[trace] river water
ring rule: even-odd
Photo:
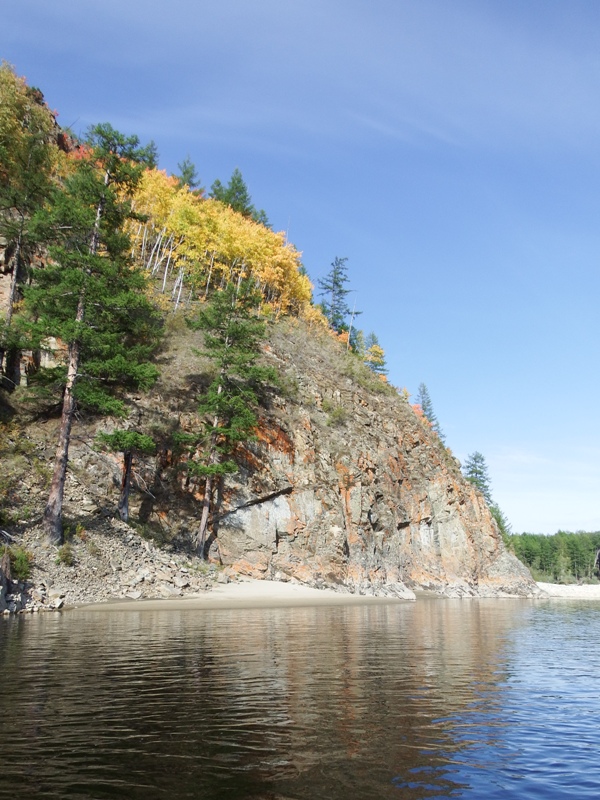
[[[0,798],[145,798],[245,798],[249,800],[394,798],[401,800],[424,798],[597,798],[600,793],[600,602],[563,601],[419,599],[416,603],[275,609],[175,610],[80,611],[0,620]]]

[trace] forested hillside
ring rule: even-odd
[[[255,209],[238,170],[226,186],[216,181],[209,196],[196,186],[194,167],[186,160],[179,176],[158,170],[156,148],[103,123],[90,129],[82,140],[60,130],[41,95],[5,64],[0,69],[0,359],[3,474],[0,479],[0,509],[7,542],[47,540],[76,579],[73,530],[88,531],[112,513],[142,534],[238,572],[261,577],[279,576],[361,592],[403,595],[413,586],[457,594],[530,593],[531,577],[505,549],[485,498],[465,479],[429,412],[387,383],[384,352],[374,333],[364,336],[347,304],[346,258],[335,258],[316,302],[298,250]],[[12,558],[28,559],[11,544]]]

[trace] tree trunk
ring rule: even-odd
[[[77,339],[69,345],[67,379],[64,392],[60,431],[48,501],[44,512],[43,525],[51,544],[61,545],[63,541],[62,511],[71,431],[75,408],[75,398],[73,392],[78,372],[81,353],[81,343]],[[96,217],[90,240],[89,253],[94,256],[98,249],[100,234],[100,224],[104,207],[105,200],[102,196],[96,210]],[[85,284],[80,295],[75,320],[77,324],[83,323],[85,312]],[[104,185],[108,185],[110,172],[106,171]]]
[[[125,451],[123,458],[122,480],[120,497],[118,505],[118,510],[121,520],[127,522],[129,517],[129,509],[128,505],[131,473],[133,456],[132,451]]]
[[[197,538],[197,545],[198,555],[204,559],[204,547],[206,539],[206,533],[208,525],[208,519],[211,506],[214,478],[214,474],[209,474],[206,479],[205,490],[202,507],[202,511],[199,530]],[[219,461],[219,455],[217,449],[217,434],[216,429],[219,423],[219,418],[215,417],[213,421],[213,430],[211,437],[209,460],[209,466],[215,466]],[[222,392],[222,385],[218,386],[218,395]]]
[[[208,524],[208,520],[211,504],[213,485],[214,479],[214,475],[208,475],[206,479],[205,490],[202,508],[202,512],[197,540],[197,549],[199,557],[204,558],[204,549]]]
[[[11,578],[11,574],[10,555],[7,547],[5,547],[3,554],[0,560],[0,612],[6,611],[7,606],[5,598],[9,588],[9,582]]]
[[[68,454],[71,431],[75,407],[75,400],[73,391],[79,365],[80,351],[80,346],[78,342],[74,342],[69,348],[69,355],[67,380],[64,392],[62,412],[58,444],[55,457],[54,470],[47,504],[44,513],[44,528],[52,544],[59,545],[63,544],[62,513],[65,481],[68,461]],[[83,299],[79,305],[77,317],[83,319]]]
[[[10,328],[17,295],[17,289],[20,270],[22,242],[23,226],[23,221],[21,224],[21,230],[17,239],[15,247],[15,251],[12,259],[13,263],[13,270],[12,272],[5,321],[5,331]],[[0,348],[0,375],[4,371],[7,376],[9,374],[5,364],[5,358],[6,350],[3,342]],[[7,358],[7,365],[9,360]]]
[[[22,242],[22,225],[21,230],[16,242],[13,258],[13,272],[12,272],[5,323],[7,328],[10,326],[16,300],[18,283],[20,272]]]

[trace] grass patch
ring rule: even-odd
[[[349,378],[362,388],[373,393],[389,395],[396,395],[397,391],[392,385],[375,374],[362,360],[359,356],[351,353],[346,353],[343,358],[341,366],[341,371],[344,376]]]
[[[93,540],[89,539],[86,542],[86,547],[88,552],[92,557],[97,558],[103,553],[100,548]]]

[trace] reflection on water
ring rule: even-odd
[[[600,786],[596,732],[600,702],[593,687],[600,665],[600,605],[502,600],[424,600],[413,604],[282,609],[85,612],[5,620],[0,625],[0,709],[3,733],[1,797],[87,798],[396,798],[455,797],[519,798],[596,797]]]

